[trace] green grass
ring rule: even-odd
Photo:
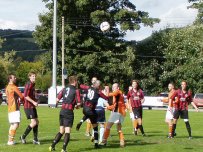
[[[71,140],[68,146],[68,151],[74,152],[91,151],[99,151],[103,152],[105,151],[112,152],[116,150],[117,152],[124,151],[155,152],[170,152],[174,151],[183,152],[191,151],[193,152],[202,151],[203,147],[203,124],[202,113],[190,112],[189,113],[192,130],[193,139],[188,141],[188,135],[183,120],[179,120],[177,127],[177,137],[173,139],[167,139],[166,137],[168,130],[167,126],[164,121],[165,115],[165,111],[161,110],[144,110],[144,120],[143,124],[147,137],[142,137],[141,135],[135,136],[132,133],[132,125],[128,113],[123,126],[123,131],[125,136],[126,144],[125,149],[119,148],[119,142],[118,137],[116,131],[116,127],[113,127],[111,133],[112,137],[110,137],[108,141],[108,145],[104,148],[97,150],[93,149],[93,145],[90,141],[89,138],[84,135],[85,131],[85,123],[81,128],[79,132],[75,131],[75,126],[82,116],[82,109],[78,110],[75,110],[75,121],[72,131],[71,136]],[[19,140],[19,136],[23,133],[30,121],[26,119],[24,113],[23,109],[21,109],[22,116],[22,120],[19,129],[18,127],[16,138],[17,144],[13,146],[8,146],[6,145],[8,137],[8,127],[9,127],[7,115],[7,106],[2,105],[0,108],[0,152],[46,152],[52,141],[58,131],[59,127],[58,120],[58,114],[60,109],[53,109],[46,107],[38,107],[38,113],[40,122],[39,133],[39,138],[41,142],[41,145],[33,145],[32,142],[33,136],[31,132],[27,138],[27,145],[22,145]],[[62,139],[56,146],[56,150],[59,151],[61,150],[63,143]],[[108,111],[107,118],[108,118],[109,113]]]

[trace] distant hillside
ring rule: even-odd
[[[23,30],[13,30],[9,29],[3,30],[0,29],[0,37],[4,39],[5,39],[5,41],[0,49],[0,53],[4,53],[5,51],[9,51],[13,50],[17,51],[17,56],[22,57],[23,60],[32,61],[33,61],[35,56],[40,54],[43,53],[44,53],[44,51],[40,51],[39,47],[37,45],[34,40],[32,35],[33,31]]]

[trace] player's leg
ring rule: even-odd
[[[105,127],[104,123],[100,123],[99,137],[99,144],[102,142],[104,133]]]
[[[63,148],[61,152],[66,152],[66,149],[70,140],[70,136],[71,128],[69,127],[65,127],[65,134],[64,139]]]
[[[34,118],[34,123],[32,124],[36,124],[33,128],[33,136],[34,134],[33,144],[38,144],[39,146],[40,143],[38,139],[38,131],[39,121],[37,117],[35,120]],[[32,122],[32,119],[31,120]]]
[[[15,144],[14,140],[15,134],[16,136],[16,131],[19,126],[19,123],[13,123],[10,125],[9,132],[9,136],[8,143],[6,144],[10,145],[14,145]]]
[[[105,129],[103,137],[103,141],[102,141],[101,145],[106,145],[107,141],[108,138],[110,134],[110,130],[112,126],[114,123],[118,123],[119,121],[120,116],[118,112],[111,112],[111,114],[109,118],[108,122]]]
[[[189,138],[190,139],[192,139],[191,131],[191,127],[189,122],[188,111],[189,110],[183,110],[181,114],[181,118],[184,119],[185,124],[188,132]]]
[[[37,125],[33,123],[35,122],[33,121],[34,122],[31,121],[31,122],[27,127],[24,132],[23,135],[20,136],[20,139],[23,144],[27,143],[26,142],[26,139],[25,139],[32,129],[34,125]],[[33,115],[32,109],[24,109],[27,119],[30,119],[31,120]],[[32,127],[31,125],[32,123]]]
[[[179,110],[175,110],[173,114],[173,120],[172,133],[171,132],[172,139],[175,135],[175,133],[177,124],[179,117],[180,113]]]
[[[169,134],[168,132],[168,138],[172,138],[172,133],[173,123],[173,119],[169,119],[168,122],[168,130]]]
[[[84,115],[82,119],[80,121],[76,126],[76,129],[78,132],[83,122],[87,120],[87,116]]]
[[[143,129],[142,120],[142,107],[138,108],[135,108],[133,112],[134,112],[135,118],[136,120],[137,118],[138,124],[138,130],[139,128],[142,134],[142,136],[145,136],[144,127]]]
[[[173,115],[171,111],[167,110],[166,114],[166,118],[165,121],[168,125],[168,138],[172,138],[172,134],[173,120]]]
[[[137,121],[138,120],[134,119],[134,115],[133,112],[128,113],[130,114],[130,118],[132,122],[133,128],[133,132],[136,136],[137,134]]]
[[[120,147],[124,147],[125,145],[124,137],[121,127],[122,129],[122,127],[121,123],[117,123],[117,129],[119,137],[120,143]]]
[[[92,129],[93,128],[91,123],[89,119],[87,119],[86,122],[86,130],[85,135],[87,136],[91,136],[91,129],[92,131],[92,135],[93,137],[93,133],[94,133]]]
[[[20,111],[14,111],[16,112],[11,112],[8,114],[10,126],[9,131],[9,136],[8,143],[6,144],[11,145],[15,144],[14,138],[16,134],[16,131],[19,126],[20,122],[20,118],[21,114],[20,116]]]
[[[70,140],[70,137],[71,129],[73,125],[74,117],[74,113],[67,115],[69,117],[64,118],[64,122],[63,126],[65,127],[65,134],[64,139],[63,148],[61,152],[66,152],[66,149]]]
[[[94,132],[94,140],[95,148],[99,148],[98,145],[98,124],[93,122],[94,121],[90,121],[94,124],[92,124]],[[91,119],[90,118],[90,120],[91,120]]]
[[[65,127],[63,126],[61,126],[62,122],[62,120],[60,120],[60,131],[57,133],[53,141],[51,146],[49,147],[49,151],[55,151],[55,147],[58,142],[59,142],[65,131]]]

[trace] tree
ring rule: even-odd
[[[203,22],[203,1],[201,0],[188,0],[188,1],[193,3],[187,8],[191,8],[196,9],[198,10],[198,14],[196,19],[195,24],[202,24]]]
[[[179,29],[174,29],[165,35],[164,35],[163,39],[166,47],[163,50],[164,55],[166,59],[162,67],[164,71],[160,77],[161,81],[173,81],[178,83],[176,84],[180,84],[180,81],[185,80],[190,84],[190,88],[194,90],[196,92],[202,92],[203,90],[203,84],[202,80],[203,72],[202,70],[203,66],[203,62],[202,58],[203,58],[203,26],[201,25],[197,25],[195,26],[191,26]]]
[[[38,61],[39,62],[31,62],[23,61],[25,62],[21,62],[18,66],[16,72],[17,77],[19,81],[19,85],[24,85],[28,80],[28,74],[30,71],[34,71],[37,75],[37,76],[41,77],[46,74],[45,73],[46,70],[42,62]],[[49,83],[48,81],[47,83]],[[39,85],[40,87],[40,84]]]
[[[58,23],[59,23],[57,27],[58,31],[61,31],[61,17],[64,16],[65,20],[65,43],[66,67],[68,67],[69,75],[77,73],[76,74],[85,78],[80,81],[89,80],[91,76],[99,75],[102,79],[107,75],[121,81],[117,74],[116,77],[108,70],[104,72],[102,66],[98,66],[95,70],[95,65],[99,65],[104,62],[109,65],[116,60],[124,62],[118,56],[117,54],[125,55],[125,57],[129,57],[127,53],[128,51],[127,47],[123,38],[127,30],[139,30],[141,24],[148,26],[153,26],[153,24],[159,22],[159,20],[155,18],[150,18],[148,13],[143,11],[136,10],[136,6],[128,0],[111,0],[113,1],[105,0],[100,1],[90,0],[72,0],[66,1],[62,0],[58,0]],[[42,24],[36,27],[36,32],[34,32],[34,37],[41,48],[51,50],[52,48],[52,31],[53,1],[48,0],[44,0],[49,11],[47,13],[39,15],[39,19]],[[104,21],[108,21],[111,26],[110,31],[103,33],[99,28],[100,23]],[[57,36],[58,38],[58,46],[60,51],[61,46],[59,42],[61,42],[61,33],[59,32]],[[61,61],[61,55],[59,50],[58,53],[58,63],[62,62]],[[110,51],[109,59],[105,61],[105,51],[108,55]],[[61,69],[58,70],[58,76],[61,72]],[[126,70],[121,70],[123,76],[125,71]],[[101,75],[102,72],[105,75]],[[133,67],[128,67],[131,69]]]

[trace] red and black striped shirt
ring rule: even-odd
[[[30,102],[27,100],[26,99],[27,95],[28,96],[33,100],[35,101],[36,100],[35,97],[35,83],[33,83],[29,81],[30,82],[27,82],[25,86],[24,95],[25,99],[23,100],[25,100],[24,104],[24,108],[27,108],[25,109],[30,108],[35,108],[34,104]]]
[[[142,107],[142,105],[141,101],[144,97],[143,91],[140,89],[136,92],[132,89],[133,90],[129,91],[127,97],[129,101],[130,98],[131,103],[131,107],[134,108]]]

